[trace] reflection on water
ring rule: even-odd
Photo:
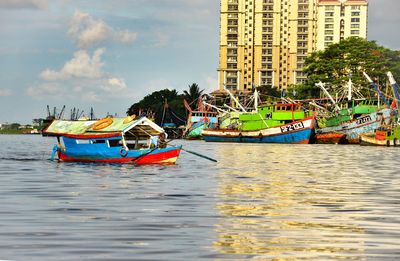
[[[220,169],[218,173],[218,185],[219,199],[216,207],[222,217],[216,227],[218,238],[214,243],[214,248],[221,254],[237,258],[256,257],[269,259],[280,258],[287,260],[310,259],[318,260],[325,259],[344,259],[361,260],[372,258],[396,257],[399,251],[399,211],[395,203],[399,201],[399,190],[396,170],[382,168],[382,166],[395,166],[397,151],[380,150],[350,146],[258,145],[245,145],[232,147],[222,146],[217,148],[219,155],[223,155],[223,161],[230,161],[230,166]],[[381,194],[393,191],[393,201]],[[357,150],[367,150],[367,155],[358,154]],[[385,179],[385,184],[380,183]]]
[[[76,260],[246,260],[251,258],[259,260],[381,260],[392,260],[400,257],[400,188],[398,160],[400,148],[384,148],[318,145],[221,144],[196,141],[174,141],[188,149],[218,159],[218,164],[183,152],[176,166],[148,166],[136,167],[131,165],[62,163],[48,161],[55,139],[36,136],[0,136],[0,259],[44,261]]]

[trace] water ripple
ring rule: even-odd
[[[58,163],[48,161],[54,139],[28,136],[0,136],[0,258],[10,260],[243,260],[251,259],[262,260],[394,260],[400,256],[400,207],[400,184],[398,163],[398,148],[379,148],[352,146],[248,144],[213,144],[196,141],[191,142],[179,141],[189,149],[219,159],[217,164],[183,152],[176,166],[148,166],[138,167],[130,165]]]

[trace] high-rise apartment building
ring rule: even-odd
[[[250,90],[254,84],[258,86],[265,85],[286,88],[290,85],[305,82],[306,78],[302,71],[306,57],[313,52],[322,44],[322,50],[327,42],[339,42],[341,36],[346,37],[357,34],[357,29],[361,38],[366,34],[366,0],[225,0],[221,0],[220,31],[220,51],[219,90],[226,88],[235,91]],[[328,12],[325,8],[334,10],[332,23]],[[330,24],[333,24],[334,35],[330,34]],[[345,26],[342,34],[341,27],[343,18]],[[359,28],[356,28],[356,22],[359,17]],[[358,6],[360,14],[357,18]],[[341,16],[344,11],[345,17]]]
[[[336,43],[343,39],[354,36],[365,38],[367,38],[368,3],[367,0],[319,0],[318,6],[317,27],[317,50],[323,50],[332,43]]]

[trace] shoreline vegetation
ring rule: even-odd
[[[2,129],[4,130],[0,130],[0,135],[33,135],[40,134],[40,132],[33,132],[35,133],[30,132],[34,129],[23,129],[19,130],[7,129]]]

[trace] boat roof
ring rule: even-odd
[[[77,121],[55,120],[43,131],[43,134],[58,136],[73,136],[77,138],[103,137],[108,136],[112,136],[120,134],[142,138],[159,135],[161,133],[165,130],[144,116],[130,121],[125,118],[112,118],[112,123],[108,126],[99,130],[93,129],[94,124],[98,121]],[[111,135],[104,135],[109,134]]]

